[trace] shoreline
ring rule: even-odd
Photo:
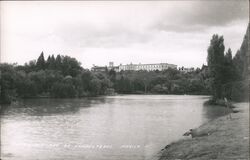
[[[233,108],[233,112],[231,113],[232,119],[229,119],[228,115],[223,116],[210,121],[202,125],[195,129],[197,133],[208,133],[208,134],[192,138],[190,137],[173,142],[168,145],[157,154],[154,159],[157,160],[170,160],[195,159],[199,160],[206,159],[237,159],[244,160],[249,159],[249,103],[244,102],[242,103],[234,103],[235,108]]]
[[[128,94],[122,93],[124,94],[116,93],[115,94],[99,95],[93,96],[93,95],[78,97],[59,97],[47,96],[43,96],[27,97],[18,97],[14,100],[10,101],[12,102],[6,103],[1,103],[0,101],[0,105],[11,105],[12,103],[16,103],[22,101],[22,100],[33,99],[57,99],[61,100],[66,99],[78,99],[91,98],[95,98],[109,96],[114,96],[131,95],[167,95],[182,96],[180,95],[185,96],[209,96],[209,97],[212,95],[198,94],[154,94],[150,93],[144,94],[132,93]]]

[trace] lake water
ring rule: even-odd
[[[75,99],[31,99],[20,102],[7,107],[2,113],[1,118],[1,151],[2,159],[7,160],[90,160],[139,160],[150,159],[168,144],[179,139],[183,138],[183,133],[223,114],[223,108],[203,106],[203,103],[210,97],[204,96],[150,95],[123,95],[119,96],[109,96],[93,98]]]

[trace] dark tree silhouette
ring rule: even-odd
[[[222,98],[222,92],[223,74],[224,55],[225,46],[224,48],[224,40],[223,36],[218,36],[216,33],[214,36],[213,34],[211,41],[210,40],[210,45],[208,49],[208,53],[207,60],[209,72],[211,80],[211,87],[213,95],[214,100]]]
[[[44,53],[42,52],[38,58],[37,61],[36,65],[38,70],[45,69],[45,62],[46,64],[44,57]]]

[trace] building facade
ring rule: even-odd
[[[147,64],[135,64],[129,63],[131,64],[123,65],[119,65],[119,71],[125,71],[129,70],[136,71],[142,70],[151,71],[155,71],[157,70],[162,71],[170,68],[175,69],[177,69],[177,65],[165,63],[161,63]]]
[[[102,72],[106,70],[104,69],[111,70],[115,70],[116,72],[125,71],[137,71],[141,70],[152,71],[157,71],[155,70],[162,71],[170,68],[174,69],[177,69],[177,65],[165,63],[161,63],[147,64],[132,64],[132,63],[124,65],[121,64],[115,67],[113,62],[109,62],[109,66],[107,67],[105,67],[93,66],[91,70],[97,72]]]
[[[178,70],[184,73],[194,72],[196,70],[192,67],[193,68],[188,68],[180,67]]]
[[[108,71],[108,67],[104,66],[106,67],[100,66],[96,66],[94,65],[91,69],[91,71],[96,72],[104,72]]]

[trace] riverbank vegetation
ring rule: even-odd
[[[232,57],[232,52],[230,48],[225,52],[224,40],[223,36],[213,35],[208,48],[208,53],[207,57],[208,69],[209,85],[212,96],[210,103],[216,103],[225,97],[228,99],[235,101],[245,101],[249,100],[249,82],[248,78],[249,74],[248,65],[249,61],[248,45],[248,34],[246,34],[243,41],[242,45],[233,58]]]
[[[104,72],[93,72],[81,67],[80,63],[74,58],[67,56],[56,55],[56,59],[53,54],[48,56],[46,61],[42,52],[37,60],[31,61],[25,65],[9,64],[4,63],[0,65],[1,73],[1,103],[9,103],[18,98],[52,97],[59,98],[68,98],[103,95],[115,93],[126,94],[209,94],[208,88],[206,88],[207,84],[207,76],[206,78],[207,67],[203,65],[202,69],[197,69],[196,71],[188,73],[183,73],[177,70],[171,69],[163,71],[126,71],[116,72],[112,70]]]
[[[247,60],[247,37],[246,35],[241,47],[237,52],[233,58],[230,47],[224,54],[225,49],[223,36],[213,35],[208,48],[208,54],[207,58],[208,66],[204,65],[191,72],[186,73],[173,69],[169,69],[162,71],[126,71],[116,72],[112,70],[104,72],[93,72],[87,69],[82,68],[80,62],[73,58],[68,56],[56,55],[58,56],[50,55],[45,59],[43,51],[40,55],[37,60],[33,60],[23,65],[11,64],[4,63],[0,64],[0,85],[1,89],[0,98],[0,103],[9,103],[14,100],[20,98],[48,97],[63,98],[68,98],[103,95],[116,93],[125,94],[198,94],[213,95],[212,104],[224,97],[236,101],[242,101],[248,99]]]

